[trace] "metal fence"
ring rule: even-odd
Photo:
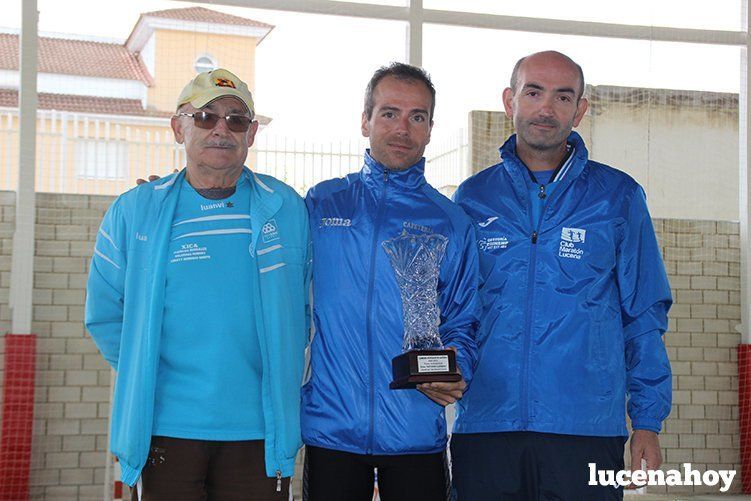
[[[136,178],[155,174],[164,175],[185,165],[185,153],[181,145],[175,144],[167,119],[119,117],[51,111],[39,111],[37,125],[36,188],[38,192],[88,194],[119,194],[132,187]],[[247,162],[254,170],[271,175],[289,184],[302,194],[318,182],[359,170],[362,164],[362,155],[368,144],[366,138],[333,140],[323,143],[271,135],[261,130],[251,151]],[[426,178],[438,189],[457,185],[469,174],[467,132],[459,130],[446,139],[434,141],[427,148]],[[10,110],[0,114],[0,190],[16,190],[18,176],[18,114]]]

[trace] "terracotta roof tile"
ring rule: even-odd
[[[126,49],[124,45],[80,40],[40,37],[38,46],[39,56],[39,72],[106,78],[133,80],[140,81],[147,85],[153,85],[153,80],[141,59]],[[19,34],[0,33],[0,70],[19,70]]]
[[[148,16],[190,21],[255,27],[274,29],[274,26],[269,24],[253,20],[207,9],[202,7],[190,7],[188,8],[182,8],[172,9],[143,13],[142,16]]]
[[[38,105],[39,109],[90,113],[99,114],[160,117],[170,117],[173,113],[144,110],[139,99],[124,99],[101,97],[59,94],[39,93]],[[0,107],[18,107],[18,91],[14,89],[0,89]]]

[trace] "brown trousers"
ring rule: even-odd
[[[287,501],[289,496],[290,478],[282,478],[280,484],[276,479],[265,476],[264,440],[244,441],[214,441],[183,439],[158,436],[153,436],[147,462],[142,472],[139,484],[132,489],[132,501],[239,501]]]

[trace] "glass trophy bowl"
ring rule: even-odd
[[[389,257],[400,292],[403,314],[404,335],[402,349],[403,353],[392,359],[392,371],[393,379],[389,387],[393,389],[415,388],[417,384],[431,382],[455,382],[463,379],[456,366],[456,354],[454,350],[444,348],[439,335],[440,313],[438,305],[438,285],[440,266],[446,250],[448,239],[441,234],[423,234],[415,235],[402,231],[401,235],[382,242],[382,246]]]

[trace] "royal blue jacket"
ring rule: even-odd
[[[626,436],[625,400],[628,395],[628,412],[634,428],[659,432],[671,406],[671,370],[661,336],[667,328],[667,313],[672,302],[669,285],[642,188],[627,174],[591,160],[580,136],[572,132],[568,140],[572,153],[555,177],[555,190],[540,198],[539,186],[530,189],[528,170],[516,155],[516,136],[512,136],[501,148],[501,162],[471,177],[458,188],[454,198],[476,224],[479,251],[483,310],[478,334],[479,360],[472,386],[458,404],[455,433],[530,431],[593,436]],[[533,203],[542,203],[539,220],[533,220]]]
[[[416,390],[391,390],[392,371],[391,360],[402,352],[403,332],[402,303],[394,272],[381,243],[405,232],[412,234],[440,234],[449,239],[440,267],[437,298],[440,309],[439,333],[444,345],[456,347],[458,365],[466,381],[471,381],[476,355],[474,336],[479,314],[477,252],[472,224],[462,210],[430,186],[424,178],[424,160],[404,171],[389,171],[366,153],[364,166],[360,172],[318,184],[307,194],[314,253],[313,276],[313,308],[315,332],[311,347],[311,380],[303,387],[302,440],[309,445],[361,454],[396,454],[429,453],[444,450],[446,442],[445,409]]]
[[[85,320],[86,326],[104,357],[117,372],[112,411],[110,447],[122,466],[122,480],[131,486],[135,484],[147,460],[153,427],[154,397],[160,350],[168,245],[181,181],[185,174],[184,170],[154,182],[140,185],[117,198],[107,212],[98,232],[88,281]],[[269,176],[252,173],[247,168],[242,173],[251,185],[251,249],[256,257],[253,297],[258,314],[255,319],[262,359],[262,401],[265,424],[265,463],[267,476],[292,476],[297,452],[301,445],[299,427],[299,394],[304,368],[304,352],[308,339],[308,305],[310,272],[309,227],[304,202],[290,187]],[[200,303],[200,284],[196,285],[196,301]],[[273,239],[268,238],[270,228],[274,228]],[[219,316],[233,312],[214,312]]]

